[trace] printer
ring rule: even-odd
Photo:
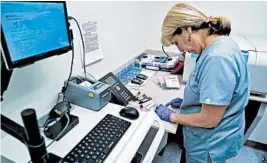
[[[248,69],[250,74],[251,82],[251,93],[255,93],[254,94],[266,96],[267,94],[267,38],[253,37],[244,36],[238,35],[230,35],[230,36],[237,44],[242,52],[243,52],[244,56],[248,62]],[[186,53],[184,66],[183,79],[184,82],[187,82],[192,71],[196,63],[196,61],[197,55],[195,54],[190,53]]]
[[[237,43],[240,49],[244,54],[246,56],[248,56],[248,69],[250,74],[251,82],[251,93],[253,93],[266,96],[267,94],[267,38],[253,37],[244,36],[236,35],[231,35],[230,37]]]
[[[90,79],[80,76],[74,76],[76,77],[71,77],[67,82],[66,80],[64,84],[66,89],[65,96],[66,100],[69,102],[74,104],[91,110],[98,111],[106,105],[110,101],[111,97],[111,93],[108,85],[102,82],[98,81],[91,81]]]

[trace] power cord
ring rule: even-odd
[[[69,16],[68,19],[70,20],[74,20],[78,28],[80,35],[82,43],[83,53],[83,64],[82,62],[83,66],[84,72],[85,77],[87,77],[85,63],[85,46],[84,39],[83,38],[81,29],[79,24],[76,18],[75,18],[71,16]]]
[[[165,51],[164,46],[162,46],[162,50],[163,52],[167,57],[168,58],[171,56]]]
[[[74,56],[74,48],[72,50],[72,55],[71,64],[69,76],[67,80],[66,87],[63,86],[62,91],[63,97],[63,101],[65,101],[65,93],[68,87],[68,84],[70,80],[72,73],[73,68]],[[74,47],[73,44],[74,46],[73,40],[72,42],[72,47]]]
[[[97,81],[95,77],[91,74],[86,71],[85,58],[85,43],[83,38],[81,29],[80,25],[77,20],[77,19],[71,16],[69,16],[68,19],[70,20],[74,20],[78,28],[80,36],[82,42],[83,54],[82,65],[84,72],[85,77],[87,77],[87,75],[88,75],[93,78],[94,81]]]

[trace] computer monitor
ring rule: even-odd
[[[1,40],[2,52],[3,56],[7,69],[12,69],[34,63],[36,61],[56,55],[62,54],[67,52],[72,49],[68,18],[67,14],[66,3],[62,1],[48,2],[23,2],[1,1]]]

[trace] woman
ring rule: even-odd
[[[163,105],[159,105],[155,110],[159,117],[164,120],[183,125],[184,144],[186,151],[186,161],[189,163],[199,163],[214,162],[219,163],[224,162],[231,157],[236,156],[242,145],[245,124],[244,113],[244,109],[247,105],[250,91],[250,80],[246,62],[240,50],[235,42],[229,36],[231,29],[231,24],[229,20],[224,17],[209,17],[196,7],[186,3],[178,3],[167,13],[162,26],[162,45],[167,46],[173,44],[181,51],[186,51],[190,53],[196,53],[200,55],[187,83],[184,92],[184,99],[180,108],[182,113],[175,113],[167,107]]]

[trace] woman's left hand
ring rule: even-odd
[[[173,112],[174,114],[174,111],[173,111],[167,107],[161,104],[160,105],[156,107],[155,111],[156,113],[160,118],[161,119],[168,122],[171,122],[170,117]]]

